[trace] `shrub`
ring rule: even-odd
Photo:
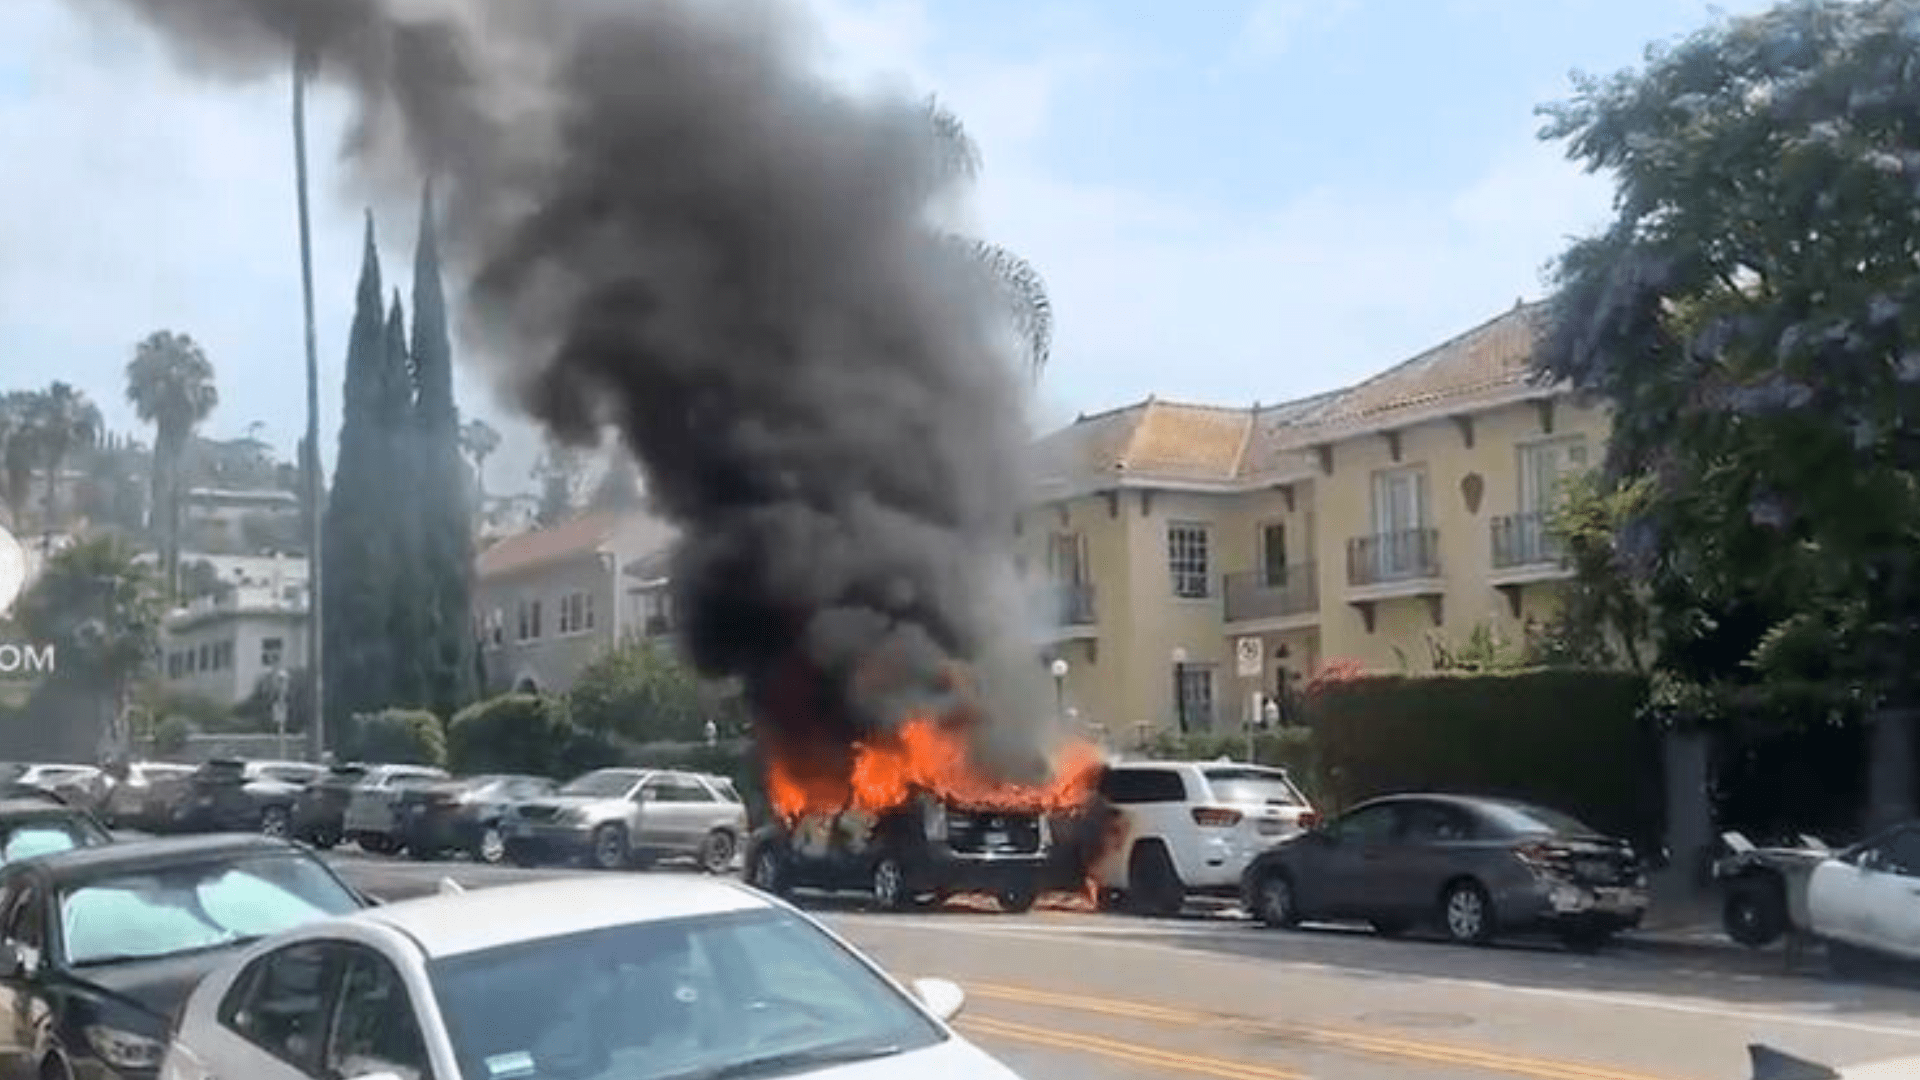
[[[447,726],[447,752],[450,768],[464,775],[509,772],[559,777],[568,771],[567,759],[575,733],[566,717],[564,703],[558,699],[529,694],[508,694],[476,702],[457,713]]]
[[[445,766],[449,757],[446,736],[438,717],[430,712],[419,710],[389,709],[375,713],[358,715],[353,718],[348,746],[350,759],[385,763]]]

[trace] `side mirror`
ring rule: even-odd
[[[957,984],[949,980],[934,978],[921,978],[913,981],[912,990],[923,1006],[943,1023],[953,1020],[963,1009],[966,999],[965,991]]]

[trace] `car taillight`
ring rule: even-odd
[[[1242,813],[1232,809],[1209,807],[1197,807],[1192,810],[1192,815],[1196,824],[1203,827],[1231,828],[1242,820]]]
[[[1536,870],[1557,869],[1561,862],[1561,851],[1545,843],[1531,842],[1517,846],[1514,850],[1515,855],[1525,864]]]
[[[1296,820],[1299,827],[1304,830],[1310,830],[1316,828],[1320,822],[1320,816],[1314,811],[1305,811],[1298,816]]]

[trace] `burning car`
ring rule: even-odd
[[[1007,911],[1024,912],[1033,906],[1050,872],[1051,835],[1043,813],[969,808],[923,792],[898,806],[876,812],[857,809],[808,813],[765,827],[754,836],[748,852],[748,881],[763,891],[781,896],[796,887],[835,891],[869,891],[881,908],[895,910],[965,892],[991,893]]]

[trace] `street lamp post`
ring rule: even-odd
[[[1064,690],[1065,682],[1070,670],[1070,664],[1063,658],[1056,658],[1051,662],[1050,671],[1055,682],[1056,694],[1056,719],[1064,724],[1066,717],[1066,711]]]
[[[284,668],[276,667],[271,674],[272,703],[271,712],[277,738],[277,751],[280,758],[285,761],[288,756],[287,744],[288,698],[290,675]]]
[[[1178,729],[1184,736],[1189,730],[1189,721],[1184,676],[1188,655],[1184,647],[1175,647],[1171,652],[1171,659],[1173,667],[1174,694]]]
[[[306,407],[306,457],[301,463],[302,497],[306,512],[308,568],[308,604],[306,660],[311,708],[309,737],[315,759],[326,752],[323,658],[322,549],[324,487],[321,476],[319,381],[306,144],[305,99],[307,82],[317,70],[317,56],[304,42],[294,50],[292,88],[292,121],[303,313]]]

